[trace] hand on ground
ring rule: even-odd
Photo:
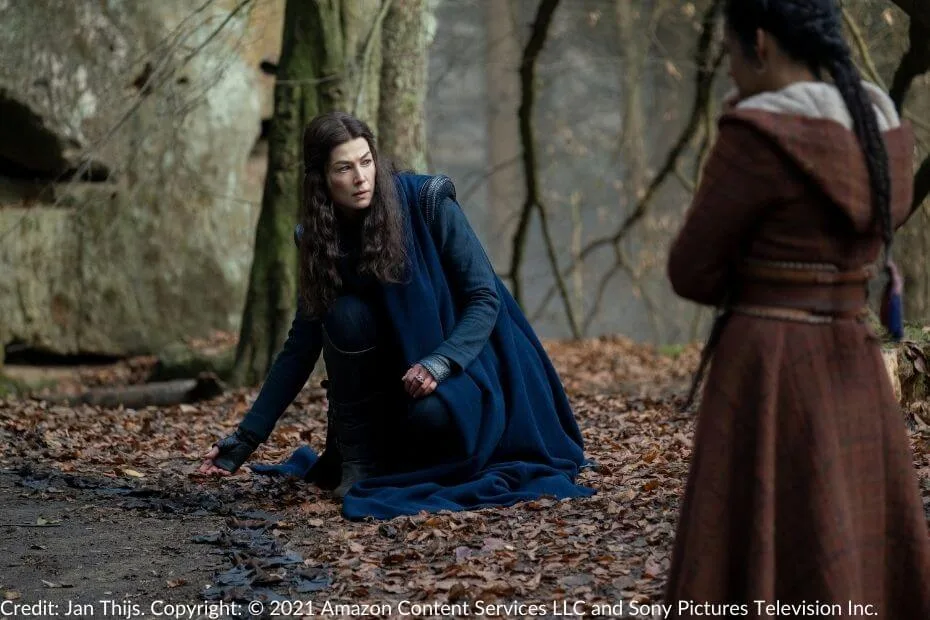
[[[227,476],[231,475],[231,472],[216,466],[214,460],[219,454],[219,449],[215,444],[205,456],[203,461],[196,473],[198,473],[209,476]]]

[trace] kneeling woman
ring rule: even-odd
[[[316,117],[304,132],[304,196],[298,235],[300,270],[300,304],[283,350],[278,355],[255,403],[234,434],[214,445],[199,471],[219,475],[236,470],[271,433],[277,420],[304,385],[322,352],[327,371],[329,411],[326,450],[304,476],[344,497],[343,511],[348,518],[386,518],[428,510],[458,510],[505,505],[546,495],[566,498],[593,494],[573,481],[584,462],[581,436],[557,374],[523,314],[495,272],[455,199],[454,188],[448,178],[393,173],[379,159],[372,133],[363,122],[342,112]]]

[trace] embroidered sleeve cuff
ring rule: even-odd
[[[450,376],[452,372],[451,364],[448,359],[441,355],[431,355],[426,357],[419,362],[423,367],[433,375],[437,382],[441,382]]]

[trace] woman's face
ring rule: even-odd
[[[739,98],[742,99],[759,93],[765,90],[765,69],[758,56],[753,57],[747,53],[744,46],[728,26],[725,31],[724,45],[729,61],[729,74],[739,93]],[[756,48],[758,53],[761,46],[757,44]],[[763,38],[761,31],[758,38]]]
[[[331,151],[326,170],[327,187],[334,205],[345,213],[356,213],[368,208],[371,203],[376,179],[376,166],[367,141],[363,136],[337,146]]]

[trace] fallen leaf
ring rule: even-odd
[[[125,468],[121,470],[125,475],[136,478],[144,478],[146,475],[133,469]]]
[[[662,571],[661,565],[653,556],[649,556],[646,560],[644,568],[644,575],[653,578],[657,577]]]
[[[486,539],[483,544],[481,550],[485,552],[496,551],[496,550],[504,548],[506,545],[502,539],[498,538],[491,537]]]

